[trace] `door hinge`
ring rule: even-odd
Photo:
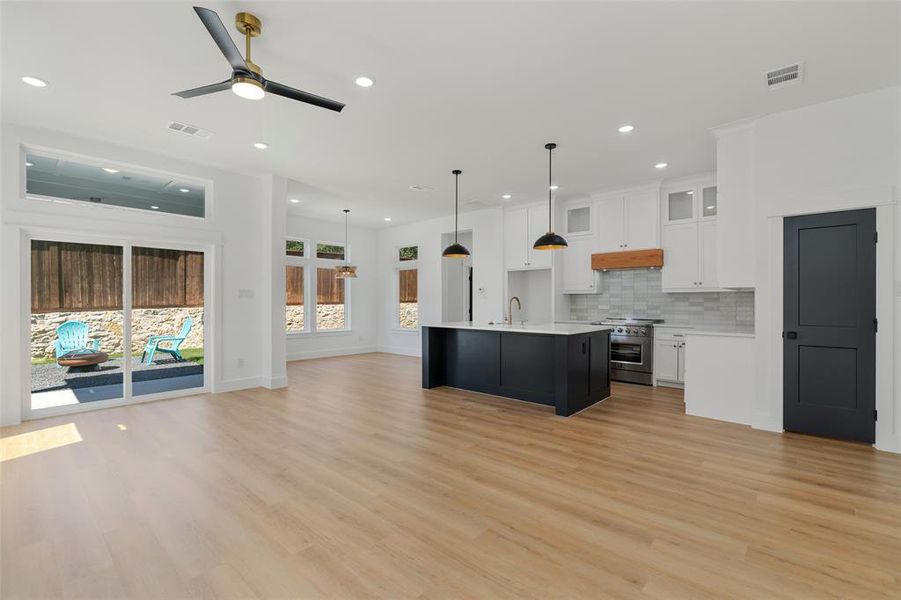
[[[878,243],[878,232],[874,232],[874,243]]]
[[[874,421],[877,421],[878,419],[878,410],[874,410],[873,414],[874,418]]]
[[[878,318],[874,318],[873,321],[874,328],[874,332],[878,332]]]

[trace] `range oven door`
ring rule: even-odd
[[[652,372],[652,342],[650,338],[617,335],[611,337],[610,347],[611,363],[612,368],[616,369],[646,372]]]

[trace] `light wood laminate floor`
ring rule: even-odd
[[[781,435],[684,415],[680,391],[615,384],[612,398],[568,419],[553,416],[551,408],[445,388],[423,391],[418,359],[382,353],[290,363],[288,390],[255,390],[150,403],[38,421],[2,430],[2,598],[526,598],[901,598],[901,457],[859,445],[789,434]]]

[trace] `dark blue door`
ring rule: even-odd
[[[786,430],[871,443],[875,441],[876,223],[875,208],[786,218],[784,224],[784,426]]]

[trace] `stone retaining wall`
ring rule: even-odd
[[[345,306],[342,304],[321,304],[316,306],[317,318],[317,329],[321,330],[334,329],[343,329],[345,326]],[[296,332],[303,331],[304,323],[304,307],[297,305],[286,306],[286,328],[288,332]]]
[[[123,311],[80,311],[31,314],[31,355],[33,359],[54,358],[54,343],[57,337],[56,328],[66,321],[73,320],[85,322],[89,327],[89,337],[100,340],[100,350],[109,353],[123,353]],[[186,340],[182,343],[181,348],[203,348],[203,307],[187,307],[182,308],[134,309],[132,319],[132,353],[140,353],[143,349],[148,337],[155,335],[175,335],[179,333],[185,318],[189,316],[193,318],[192,328]]]
[[[399,308],[399,323],[401,328],[417,329],[418,325],[418,303],[400,303]]]

